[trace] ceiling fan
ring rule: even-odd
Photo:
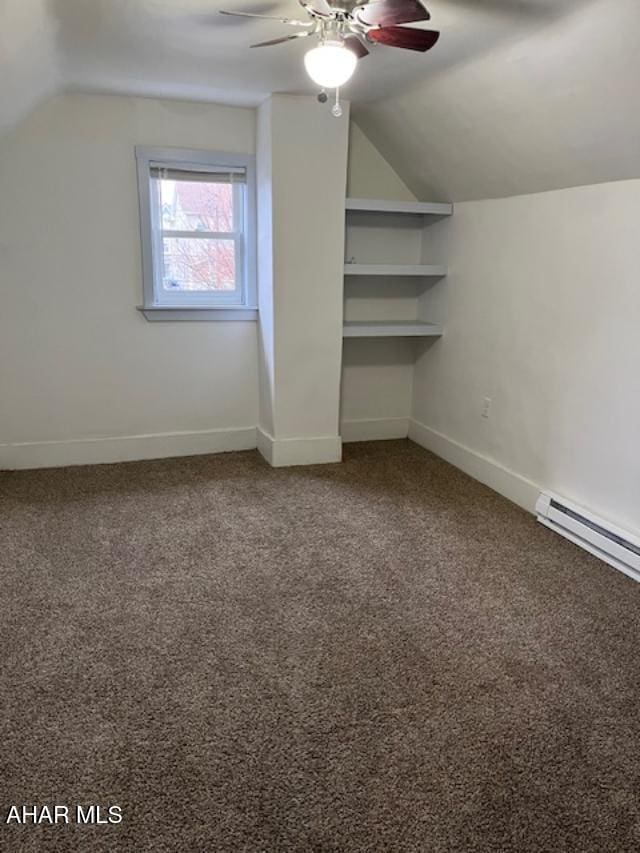
[[[377,43],[392,47],[424,52],[433,47],[439,38],[440,32],[403,26],[406,24],[430,20],[430,14],[419,0],[378,0],[353,6],[331,6],[327,0],[298,0],[310,20],[264,15],[248,12],[220,11],[224,15],[277,21],[282,24],[297,28],[297,32],[252,45],[252,48],[267,47],[301,38],[316,37],[320,43],[305,54],[305,67],[312,80],[324,89],[336,89],[336,104],[333,109],[334,115],[340,115],[337,90],[349,80],[355,70],[358,61],[369,54],[368,46]],[[320,99],[326,101],[326,94],[321,93]]]

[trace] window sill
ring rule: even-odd
[[[207,307],[185,306],[178,307],[164,306],[138,306],[137,310],[143,314],[147,321],[154,322],[188,321],[203,322],[255,322],[258,318],[258,309],[254,307]]]

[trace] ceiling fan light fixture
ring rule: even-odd
[[[318,85],[326,89],[332,89],[341,87],[353,76],[357,63],[357,58],[355,53],[338,41],[326,41],[307,52],[304,58],[305,68],[310,78]]]

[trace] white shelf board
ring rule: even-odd
[[[439,325],[415,321],[397,321],[393,322],[385,321],[352,321],[344,323],[343,332],[343,338],[399,337],[436,337],[442,335],[442,329]]]
[[[440,265],[420,265],[376,264],[364,264],[352,263],[344,265],[344,274],[351,276],[387,276],[442,277],[447,275],[447,267]]]
[[[453,215],[453,205],[449,203],[426,202],[394,201],[367,199],[346,198],[346,210],[375,213],[410,214],[444,216]]]

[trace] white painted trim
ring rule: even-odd
[[[343,443],[350,442],[377,440],[402,439],[408,437],[409,423],[409,418],[387,418],[346,420],[341,423],[341,434]]]
[[[274,439],[268,432],[260,427],[257,427],[256,436],[257,449],[261,455],[269,465],[273,465],[273,451]]]
[[[445,277],[448,273],[448,268],[442,265],[438,265],[374,264],[348,263],[344,265],[344,276],[384,276],[397,277],[401,276],[418,277]]]
[[[257,304],[257,263],[256,254],[257,242],[256,177],[255,156],[251,154],[137,146],[135,150],[139,204],[140,236],[141,240],[144,308],[150,309],[163,305],[176,309],[193,305],[202,308],[216,308],[227,305],[239,309]],[[166,301],[156,286],[159,276],[157,265],[162,250],[159,244],[160,224],[154,219],[157,209],[151,202],[152,186],[150,171],[153,165],[172,166],[182,171],[196,170],[216,172],[219,168],[243,170],[245,191],[244,220],[242,231],[242,287],[235,293],[172,293],[170,302]],[[195,319],[191,316],[184,315],[180,317],[176,314],[174,320]]]
[[[181,321],[204,322],[258,322],[258,309],[249,307],[241,308],[234,308],[221,306],[210,308],[187,306],[176,308],[165,306],[158,306],[150,307],[138,306],[137,310],[142,313],[146,320],[150,322],[166,322]]]
[[[408,438],[422,446],[531,513],[535,513],[535,504],[542,487],[519,474],[508,469],[491,459],[452,439],[416,420],[410,419]]]
[[[0,469],[11,470],[109,463],[147,459],[206,454],[252,449],[256,448],[256,427],[243,427],[239,428],[176,432],[126,436],[5,444],[0,444]]]
[[[273,467],[282,467],[304,465],[336,463],[342,460],[342,441],[340,436],[328,436],[304,438],[290,438],[276,439],[268,432],[258,426],[257,431],[257,448],[266,461]]]
[[[343,330],[343,338],[367,338],[390,337],[440,337],[444,334],[442,327],[435,324],[416,321],[399,321],[395,322],[383,321],[349,321],[344,323]]]
[[[415,215],[427,215],[448,216],[453,214],[453,204],[448,203],[410,201],[394,201],[374,199],[346,198],[346,210],[377,213],[390,213],[394,214],[403,213]]]

